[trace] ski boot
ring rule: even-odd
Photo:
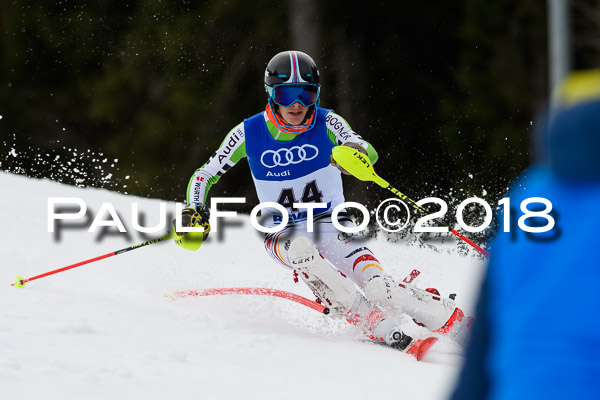
[[[364,291],[367,298],[385,310],[392,313],[403,312],[412,317],[417,324],[424,326],[436,333],[444,334],[451,338],[462,347],[468,338],[473,318],[469,316],[465,317],[463,311],[456,306],[453,299],[442,297],[436,289],[429,289],[423,290],[406,283],[397,284],[391,277],[375,276],[366,285]]]

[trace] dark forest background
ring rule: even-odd
[[[0,10],[0,169],[81,186],[93,186],[146,197],[184,201],[188,178],[210,157],[230,128],[264,108],[263,74],[267,61],[280,50],[297,49],[311,54],[320,68],[322,83],[322,106],[337,111],[381,153],[376,171],[413,200],[436,195],[450,203],[478,195],[493,205],[508,185],[532,160],[536,117],[548,100],[547,1],[531,0],[384,2],[352,2],[335,0],[261,1],[123,0],[61,1],[2,0]],[[600,0],[571,0],[572,68],[577,69],[596,67],[600,61]],[[247,197],[249,210],[256,199],[248,166],[243,162],[220,180],[210,195]],[[347,198],[372,204],[389,196],[386,191],[346,177]]]

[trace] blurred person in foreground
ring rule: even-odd
[[[347,146],[366,155],[373,164],[379,158],[373,146],[352,130],[346,120],[331,110],[319,107],[321,86],[318,68],[310,56],[300,51],[284,51],[274,56],[267,64],[263,83],[267,96],[265,109],[236,125],[225,137],[221,145],[203,166],[194,173],[190,180],[187,192],[187,205],[182,214],[182,226],[203,226],[205,235],[179,232],[174,241],[185,248],[196,250],[210,229],[210,212],[206,204],[209,190],[221,177],[245,157],[248,161],[259,200],[269,206],[262,208],[261,223],[270,229],[280,225],[282,229],[265,235],[264,246],[269,256],[279,265],[289,270],[297,281],[303,281],[324,305],[331,309],[331,315],[360,326],[369,340],[407,351],[417,342],[420,334],[431,335],[430,330],[442,329],[447,336],[460,343],[466,335],[469,318],[455,305],[453,299],[440,296],[437,291],[420,289],[408,283],[396,282],[384,269],[374,254],[357,235],[339,231],[333,223],[332,210],[345,202],[341,174],[348,173],[331,158],[334,146]],[[344,209],[336,220],[345,227],[354,228],[355,224]],[[314,205],[314,226],[308,225],[307,205]],[[426,333],[413,320],[429,329]]]
[[[491,255],[476,311],[471,341],[466,351],[466,359],[451,400],[483,399],[587,399],[598,398],[600,371],[600,264],[597,253],[600,222],[600,70],[574,72],[560,86],[555,103],[548,113],[539,135],[538,160],[513,183],[508,193],[512,206],[517,209],[523,200],[534,197],[544,197],[552,203],[552,212],[544,211],[545,205],[528,205],[529,209],[544,213],[524,222],[529,226],[542,227],[554,220],[556,225],[546,232],[525,234],[520,228],[516,234],[499,232],[491,244]]]

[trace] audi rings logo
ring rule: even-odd
[[[294,164],[298,164],[304,161],[310,161],[318,156],[319,152],[317,146],[306,144],[302,146],[294,146],[290,148],[284,148],[277,150],[267,150],[261,154],[261,164],[267,168],[273,168],[278,166],[282,167]]]

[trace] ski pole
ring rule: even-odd
[[[161,237],[160,237],[119,250],[83,261],[61,268],[54,270],[29,278],[24,278],[18,275],[17,280],[10,285],[21,288],[25,286],[25,283],[51,275],[71,269],[94,262],[113,256],[119,255],[127,252],[133,250],[163,241],[172,237],[172,232],[169,232]]]
[[[425,215],[429,215],[427,211],[416,204],[416,202],[409,198],[391,185],[389,182],[377,175],[368,157],[362,153],[350,147],[344,146],[337,146],[332,149],[332,155],[335,161],[348,172],[358,179],[364,181],[371,181],[393,193],[406,203]],[[488,252],[476,244],[454,229],[449,227],[444,221],[439,218],[435,218],[434,221],[450,229],[453,234],[470,245],[488,258],[490,255]]]

